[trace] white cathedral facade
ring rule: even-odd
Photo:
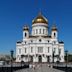
[[[53,25],[51,28],[51,29],[50,33],[48,28],[49,28],[48,24],[49,25],[48,21],[41,13],[39,14],[38,15],[32,22],[32,30],[30,35],[29,31],[29,27],[28,26],[24,26],[23,29],[23,37],[22,41],[18,41],[16,44],[16,62],[22,62],[20,61],[29,62],[55,62],[59,61],[60,62],[64,62],[64,43],[63,41],[59,41],[58,38],[58,30],[56,26],[57,25]]]

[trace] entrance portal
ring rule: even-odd
[[[33,62],[33,56],[31,56],[31,58],[30,62]]]
[[[39,62],[42,62],[42,56],[40,54],[38,60],[39,58]]]
[[[47,56],[47,62],[50,62],[50,56]]]

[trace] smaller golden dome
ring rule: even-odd
[[[24,26],[23,29],[24,30],[29,30],[29,27],[28,26]]]
[[[43,23],[48,24],[48,20],[42,15],[41,16],[41,11],[36,18],[32,21],[32,24],[39,23]]]
[[[57,31],[57,28],[55,24],[52,26],[52,31]]]

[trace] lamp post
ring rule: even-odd
[[[13,50],[9,51],[11,52],[11,72],[13,72],[13,67],[12,69],[13,66],[13,62],[12,64],[13,60],[13,56],[14,52]]]
[[[67,68],[68,58],[68,50],[65,51],[66,63],[66,72],[67,72]]]

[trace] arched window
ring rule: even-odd
[[[19,47],[19,54],[21,54],[21,49]]]
[[[27,35],[27,33],[25,33],[25,38]]]
[[[54,48],[54,53],[56,53],[56,48]]]
[[[25,43],[26,45],[26,40]]]
[[[31,42],[33,42],[32,39]]]
[[[39,42],[41,42],[41,39],[39,39]]]
[[[38,31],[36,28],[36,33],[37,35]]]
[[[41,34],[41,28],[39,33]]]
[[[56,35],[56,33],[54,33],[54,38]]]
[[[49,39],[48,42],[49,44]]]
[[[33,47],[31,47],[31,53],[33,53]]]
[[[26,52],[26,47],[25,49],[25,54]]]
[[[48,46],[48,54],[50,49]]]
[[[44,33],[44,28],[43,30],[43,35]]]

